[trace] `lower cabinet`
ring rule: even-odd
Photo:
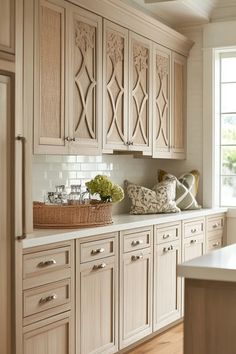
[[[156,331],[177,320],[181,317],[181,278],[177,277],[177,266],[181,259],[181,252],[180,241],[181,240],[154,246],[154,282],[153,315],[153,330]]]
[[[77,353],[84,354],[93,354],[98,353],[103,354],[114,353],[118,351],[118,326],[117,322],[118,304],[117,294],[118,272],[118,266],[116,256],[101,257],[105,254],[114,254],[116,250],[116,238],[108,237],[110,238],[100,239],[96,241],[96,238],[92,238],[92,242],[78,243],[77,251],[80,258],[79,272],[77,278],[77,284],[78,293],[76,294],[77,298]],[[85,249],[89,250],[85,259],[84,255]],[[87,260],[93,259],[94,256],[96,260],[83,262],[84,259]]]
[[[23,344],[23,354],[73,354],[74,352],[73,340],[71,337],[72,333],[72,324],[70,312],[63,313],[65,314],[52,317],[46,320],[37,322],[35,324],[24,327]]]
[[[120,264],[120,319],[120,349],[121,349],[152,333],[152,255],[152,251],[151,247],[145,248],[130,252],[125,253],[121,253]],[[134,231],[133,235],[137,234],[137,240],[132,240],[132,244],[136,247],[135,245],[138,244],[140,233],[140,228],[137,233]],[[130,232],[126,235],[121,233],[121,242],[125,242],[126,238],[130,238]],[[146,233],[152,238],[152,230],[146,230]]]
[[[197,257],[202,256],[204,253],[205,244],[203,235],[198,235],[198,236],[185,239],[184,238],[183,245],[183,262],[185,262]]]

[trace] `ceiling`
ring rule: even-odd
[[[215,21],[235,19],[236,17],[236,0],[122,0],[125,2],[143,11],[160,20],[170,26],[176,28],[207,23],[211,21]]]

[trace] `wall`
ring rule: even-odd
[[[135,183],[144,185],[151,188],[157,181],[157,175],[158,163],[156,159],[138,158],[129,155],[123,156],[119,155],[87,156],[69,156],[35,155],[33,158],[33,169],[32,173],[33,177],[33,201],[43,201],[47,191],[55,191],[55,186],[63,184],[69,187],[72,184],[81,184],[85,190],[85,182],[96,176],[98,174],[103,174],[109,176],[113,182],[117,183],[122,186],[125,179],[127,179]],[[123,202],[114,205],[113,212],[114,214],[118,214],[128,212],[129,208],[129,202],[126,198]]]
[[[229,49],[236,48],[236,39],[235,35],[236,31],[236,21],[230,21],[224,22],[222,21],[208,24],[204,26],[203,47],[204,45],[204,58],[203,62],[204,72],[204,79],[203,94],[206,98],[203,105],[204,111],[204,125],[203,129],[204,137],[203,144],[204,142],[204,191],[205,189],[204,197],[214,206],[215,199],[216,199],[214,194],[215,186],[217,182],[215,178],[215,161],[214,124],[214,118],[215,114],[214,107],[214,59],[215,49]],[[236,224],[236,208],[231,208],[227,214],[227,243],[236,243],[236,236],[235,232]]]
[[[202,49],[203,43],[203,29],[200,27],[191,27],[193,28],[183,29],[180,31],[195,43],[190,52],[188,60],[187,79],[187,159],[183,161],[177,161],[167,160],[160,162],[159,166],[177,175],[177,176],[184,172],[194,169],[198,169],[201,175],[198,197],[199,204],[202,204],[203,200],[203,129],[203,97],[202,93],[203,87],[203,53]]]

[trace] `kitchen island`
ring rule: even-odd
[[[184,354],[232,354],[236,353],[236,244],[211,252],[201,257],[196,258],[183,264],[178,266],[178,275],[185,277],[185,310],[184,333]]]

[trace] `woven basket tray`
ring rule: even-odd
[[[35,228],[77,228],[95,226],[107,225],[112,223],[112,203],[93,203],[78,205],[70,205],[66,206],[58,205],[47,205],[43,203],[34,202],[33,209],[33,223]]]

